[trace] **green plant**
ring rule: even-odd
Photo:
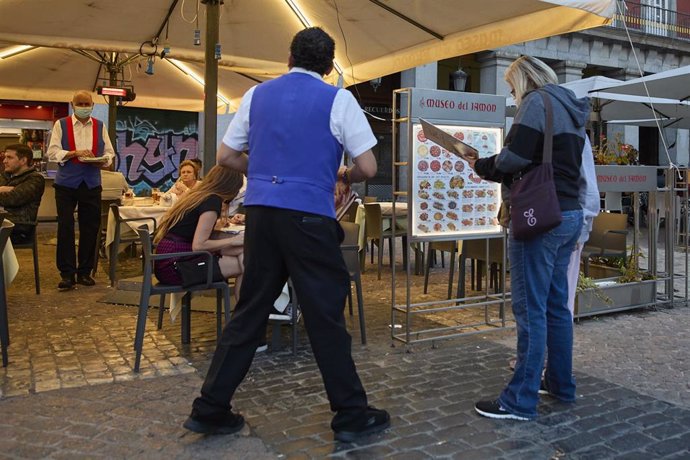
[[[587,290],[592,290],[596,298],[609,305],[614,301],[609,297],[602,291],[597,283],[594,279],[584,276],[581,271],[578,276],[578,281],[576,289],[576,293],[581,293]]]
[[[639,158],[639,151],[630,144],[622,143],[622,135],[617,133],[614,140],[610,141],[603,135],[600,137],[598,145],[593,147],[594,163],[600,165],[608,165],[612,164],[623,165],[631,165],[638,164]]]
[[[648,280],[655,279],[655,276],[649,272],[640,270],[639,265],[639,260],[645,256],[639,251],[636,253],[631,253],[628,257],[626,263],[621,268],[621,276],[616,280],[620,283],[638,282]]]

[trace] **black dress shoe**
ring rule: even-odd
[[[95,281],[90,275],[86,274],[80,274],[78,275],[77,276],[77,283],[86,286],[91,286],[95,285]]]
[[[229,412],[223,416],[219,417],[205,417],[199,416],[194,410],[183,424],[183,427],[193,432],[203,434],[231,434],[239,432],[244,426],[245,422],[242,415]]]
[[[58,286],[58,290],[61,291],[67,291],[73,289],[75,284],[74,279],[70,277],[63,277],[59,283]]]
[[[336,421],[337,415],[331,425],[334,432],[334,438],[339,441],[344,442],[352,442],[362,437],[370,435],[384,430],[390,426],[390,416],[387,411],[377,409],[370,405],[363,414],[352,420],[341,423]]]

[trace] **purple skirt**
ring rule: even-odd
[[[165,259],[167,260],[154,261],[154,273],[159,282],[165,284],[178,285],[182,284],[182,280],[175,267],[175,263],[178,259]],[[160,240],[155,250],[156,254],[163,254],[192,251],[192,243],[183,240],[174,236],[167,236]]]

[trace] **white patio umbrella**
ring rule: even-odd
[[[336,61],[346,86],[446,58],[606,24],[615,9],[615,0],[483,0],[398,0],[226,0],[221,7],[219,65],[234,76],[220,76],[220,92],[235,106],[249,85],[285,73],[290,38],[306,25],[320,25],[336,39]],[[118,53],[127,60],[141,52],[155,55],[155,74],[147,80],[140,80],[135,68],[132,73],[138,98],[131,105],[164,106],[169,98],[173,107],[200,110],[202,106],[198,85],[190,79],[174,79],[167,70],[160,70],[160,54],[167,44],[173,59],[204,66],[203,37],[201,33],[202,48],[194,45],[195,30],[205,30],[205,7],[194,0],[129,0],[107,1],[79,0],[1,0],[0,5],[0,56],[16,53],[16,46],[24,46],[23,52],[0,60],[0,98],[15,98],[65,100],[65,91],[97,80],[96,70],[81,61],[40,53],[33,47],[85,51],[91,53]],[[23,56],[13,69],[8,63]],[[144,91],[150,81],[153,87]],[[331,75],[332,83],[339,78]]]
[[[641,95],[617,93],[616,91],[627,84],[627,82],[601,76],[596,76],[566,83],[561,85],[574,91],[577,96],[582,97],[586,95],[592,98],[592,112],[594,120],[601,123],[611,123],[636,125],[655,126],[655,117],[661,121],[662,126],[680,119],[690,118],[690,104],[673,99]]]
[[[609,93],[642,96],[647,96],[685,101],[690,101],[690,66],[682,67],[627,81],[623,83],[610,88],[603,88],[603,90]]]

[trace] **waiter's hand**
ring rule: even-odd
[[[82,150],[77,150],[74,152],[74,156],[80,158],[87,158],[92,157],[94,156],[91,150],[87,150],[86,149]]]

